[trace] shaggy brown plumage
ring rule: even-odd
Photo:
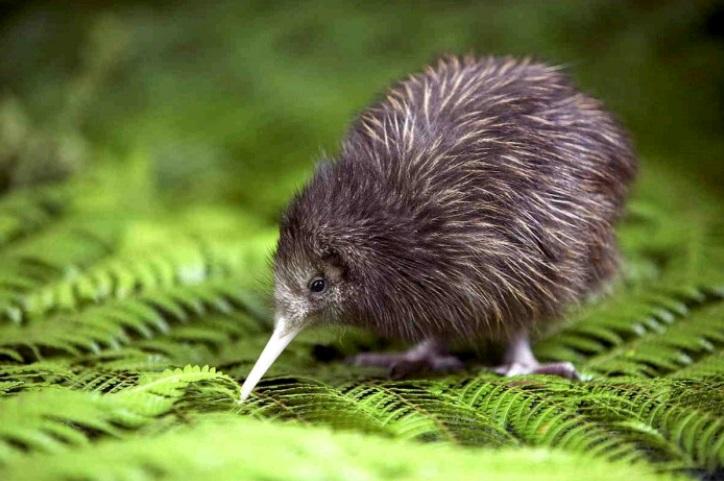
[[[370,327],[383,334],[409,339],[508,336],[519,329],[558,318],[566,307],[596,291],[616,271],[617,253],[613,229],[635,171],[635,160],[627,136],[597,100],[579,92],[559,69],[526,60],[490,57],[482,59],[449,57],[395,85],[384,98],[362,113],[352,126],[337,159],[320,165],[312,180],[292,202],[283,220],[276,258],[276,281],[280,285],[279,308],[294,310],[283,294],[288,290],[306,291],[308,280],[332,267],[339,271],[323,300],[303,314]]]
[[[441,340],[491,338],[511,342],[509,363],[537,363],[527,349],[527,332],[561,317],[566,308],[600,290],[616,271],[617,255],[614,228],[637,167],[627,135],[598,101],[577,90],[560,69],[528,60],[504,58],[447,57],[400,82],[360,115],[348,132],[337,159],[321,163],[313,177],[291,203],[282,221],[275,263],[277,316],[296,328],[311,322],[340,322],[371,328],[383,335],[413,340],[434,339],[438,355]],[[407,357],[360,357],[362,363],[391,365],[411,358]]]

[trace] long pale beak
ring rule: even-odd
[[[266,345],[252,369],[241,387],[240,402],[244,402],[261,378],[266,372],[295,336],[302,330],[300,326],[289,326],[285,318],[281,318],[277,322],[274,330]]]

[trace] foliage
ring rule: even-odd
[[[504,479],[544,461],[559,480],[577,473],[568,465],[593,456],[600,476],[629,462],[644,471],[675,472],[715,472],[724,465],[724,286],[719,273],[723,264],[721,216],[717,216],[716,201],[698,194],[704,204],[685,207],[691,186],[660,171],[657,175],[677,207],[666,213],[648,197],[658,192],[645,177],[621,232],[628,260],[624,279],[612,296],[575,311],[558,334],[548,334],[536,347],[541,357],[576,362],[587,378],[579,383],[543,376],[499,378],[473,362],[464,374],[392,382],[374,371],[344,365],[342,358],[358,349],[379,348],[379,342],[360,332],[312,331],[294,342],[246,405],[237,404],[238,382],[250,367],[270,331],[264,297],[265,259],[274,242],[274,229],[222,207],[172,212],[121,211],[116,207],[88,208],[84,199],[97,198],[83,180],[13,193],[0,202],[0,210],[7,219],[3,233],[0,303],[0,465],[7,479],[20,479],[23,472],[34,478],[94,478],[101,470],[111,480],[136,475],[175,478],[188,462],[188,477],[204,469],[201,455],[181,462],[174,456],[200,436],[218,440],[218,476],[231,476],[240,469],[283,477],[269,466],[270,459],[282,452],[278,446],[239,459],[229,445],[258,452],[261,441],[290,443],[297,479],[332,468],[304,457],[317,436],[344,460],[356,452],[348,467],[383,477],[421,467],[414,461],[429,451],[433,470],[465,477],[476,469],[492,469]],[[556,452],[505,450],[477,458],[449,447],[403,447],[401,441],[498,448],[551,447]],[[248,417],[361,432],[363,437],[253,423]],[[389,443],[395,461],[376,462],[377,443]],[[449,455],[461,462],[450,467],[433,460]],[[688,230],[675,227],[681,218],[689,218]],[[111,198],[111,185],[95,187]],[[103,471],[106,463],[124,466]],[[121,203],[128,184],[115,198]],[[503,459],[515,464],[505,469]]]
[[[122,441],[111,441],[83,447],[73,452],[48,454],[42,457],[42,461],[54,467],[50,471],[40,462],[41,456],[30,456],[12,467],[8,473],[11,479],[45,480],[55,479],[58,474],[64,479],[156,479],[195,480],[207,477],[217,480],[237,480],[241,471],[247,479],[286,480],[290,479],[329,480],[368,479],[411,480],[471,480],[481,478],[481,466],[486,466],[485,479],[509,480],[525,478],[534,470],[541,474],[535,479],[563,481],[583,479],[599,480],[634,476],[642,481],[673,478],[655,476],[644,466],[632,466],[622,463],[607,463],[589,456],[575,457],[561,452],[526,449],[476,452],[444,446],[414,445],[382,439],[371,443],[368,438],[352,434],[335,434],[320,428],[286,426],[273,428],[269,424],[228,415],[208,417],[203,423],[190,428],[180,428],[150,439],[135,437]],[[98,476],[97,465],[105,466],[103,475]],[[216,466],[222,465],[227,469],[220,473]]]
[[[0,38],[0,45],[17,61],[0,64],[6,90],[0,103],[0,392],[0,479],[478,479],[669,479],[692,476],[716,479],[724,470],[724,217],[721,194],[715,190],[721,140],[704,126],[721,125],[709,85],[679,73],[724,64],[711,39],[702,34],[691,56],[665,56],[658,48],[657,32],[666,31],[687,49],[693,41],[688,28],[705,20],[708,3],[670,2],[651,12],[632,1],[619,18],[608,2],[593,1],[581,8],[578,2],[509,2],[504,6],[462,4],[441,13],[438,3],[425,3],[408,19],[397,6],[354,7],[354,16],[330,6],[299,11],[247,2],[202,8],[187,3],[171,11],[138,3],[72,13],[46,5],[21,7]],[[571,66],[586,86],[607,99],[632,127],[643,153],[642,175],[619,233],[625,259],[623,274],[610,295],[575,309],[555,332],[543,332],[535,350],[542,359],[573,361],[585,375],[581,383],[541,375],[502,379],[486,370],[484,349],[470,353],[466,371],[448,376],[389,381],[381,371],[348,366],[343,358],[361,350],[397,347],[362,332],[332,329],[304,333],[288,348],[246,404],[237,404],[238,388],[270,333],[268,257],[276,237],[274,216],[311,166],[310,158],[319,145],[332,147],[348,117],[372,95],[370,89],[446,50],[470,50],[539,51],[557,62],[586,57],[588,64]],[[588,29],[608,30],[609,46],[592,45]]]

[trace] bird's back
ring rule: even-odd
[[[635,160],[625,133],[596,100],[578,91],[559,69],[526,60],[490,57],[484,59],[448,57],[394,85],[383,98],[363,112],[347,134],[337,169],[344,172],[354,165],[377,178],[382,203],[408,214],[421,236],[416,241],[422,250],[427,245],[449,264],[448,269],[435,267],[445,281],[467,281],[465,298],[485,300],[489,319],[479,321],[488,324],[508,324],[501,329],[558,316],[564,307],[597,290],[616,270],[617,257],[613,228],[635,173]]]

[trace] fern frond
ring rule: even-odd
[[[134,425],[142,422],[141,416],[134,416],[122,407],[116,407],[109,403],[106,398],[97,395],[56,388],[49,388],[42,391],[26,392],[11,398],[0,401],[0,463],[6,462],[21,453],[37,451],[51,452],[62,450],[70,446],[77,446],[88,442],[91,435],[119,436],[123,427]]]
[[[461,450],[443,445],[422,445],[350,434],[333,433],[325,429],[310,427],[281,426],[227,415],[206,416],[197,425],[167,432],[158,436],[117,441],[107,441],[61,453],[38,454],[17,460],[0,471],[4,480],[13,481],[24,479],[43,480],[89,479],[102,470],[104,479],[167,480],[213,479],[220,481],[250,478],[295,480],[308,479],[345,480],[349,479],[410,480],[467,480],[480,479],[481,475],[490,480],[527,479],[534,475],[536,479],[561,481],[586,479],[592,481],[630,478],[645,481],[678,479],[668,475],[655,474],[649,466],[607,462],[587,455],[573,456],[562,452],[524,449],[508,450]]]
[[[97,303],[112,299],[121,299],[146,292],[165,289],[180,285],[193,285],[215,278],[232,274],[250,266],[245,261],[248,256],[244,243],[233,243],[177,241],[173,249],[168,251],[154,247],[147,250],[108,257],[81,271],[75,268],[66,271],[63,276],[16,297],[13,303],[5,306],[4,310],[19,312],[21,317],[38,317],[64,311],[71,312],[92,303]],[[248,277],[237,277],[237,282],[248,284]]]
[[[114,393],[102,395],[96,392],[83,392],[59,388],[48,388],[37,391],[28,391],[6,399],[0,399],[0,462],[6,461],[19,453],[40,451],[53,452],[87,443],[91,437],[108,436],[121,436],[124,431],[132,430],[153,422],[155,418],[169,411],[175,402],[182,397],[187,386],[202,381],[214,381],[214,391],[226,392],[229,406],[233,406],[238,396],[238,385],[226,376],[209,367],[188,366],[184,368],[145,374],[136,384]]]
[[[586,362],[586,367],[599,372],[622,373],[633,375],[657,376],[669,374],[694,363],[697,359],[716,351],[724,346],[724,304],[719,304],[709,307],[705,307],[690,313],[688,317],[677,322],[673,316],[670,319],[671,324],[662,327],[656,319],[649,324],[659,326],[659,330],[610,350],[604,354],[592,357]]]
[[[544,358],[568,360],[583,365],[584,369],[599,373],[654,376],[672,373],[719,349],[724,345],[722,315],[722,293],[718,285],[710,286],[690,286],[674,289],[652,289],[626,296],[619,296],[586,312],[581,319],[573,319],[564,330],[536,345],[536,352]]]
[[[249,297],[240,292],[239,286],[242,282],[232,278],[206,282],[191,286],[183,285],[133,298],[125,299],[91,307],[76,314],[60,314],[44,319],[34,320],[22,326],[13,325],[0,327],[0,348],[5,355],[18,362],[41,359],[60,354],[75,356],[90,352],[98,353],[106,349],[116,349],[140,338],[149,339],[169,331],[169,323],[186,323],[189,319],[217,313],[226,314],[245,309],[242,303]],[[176,330],[174,335],[181,337],[185,331]],[[216,335],[218,331],[211,330],[208,335]],[[249,327],[255,324],[246,318]],[[190,331],[186,331],[188,336],[193,337]],[[201,331],[196,330],[197,338]],[[251,312],[257,307],[252,305]]]

